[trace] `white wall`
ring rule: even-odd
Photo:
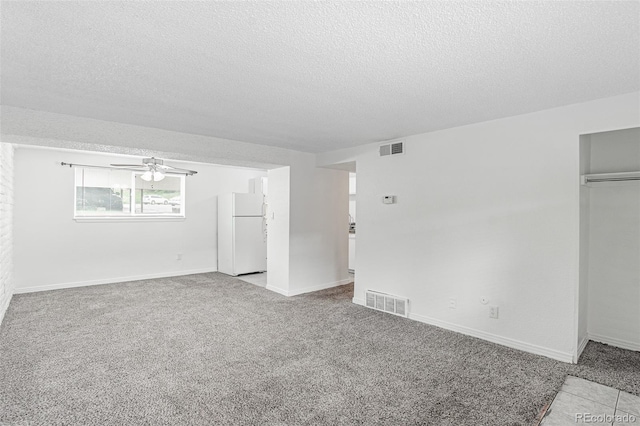
[[[608,132],[598,133],[590,135],[590,173],[598,173],[619,172],[636,171],[640,170],[640,129],[636,128],[630,128],[613,132]]]
[[[356,173],[349,173],[349,214],[354,222],[356,219],[356,212],[357,214],[356,207],[357,207],[356,200]]]
[[[290,226],[289,222],[290,212],[289,196],[290,192],[290,167],[282,167],[268,171],[269,190],[267,212],[267,231],[268,235],[267,244],[267,288],[282,294],[288,294],[289,284],[289,255],[290,251],[289,242]]]
[[[348,171],[317,168],[314,155],[300,153],[290,167],[269,170],[269,211],[276,216],[268,222],[269,237],[268,244],[268,289],[290,296],[345,284],[350,281],[348,274],[348,205],[344,202],[348,197]],[[270,239],[274,229],[279,235],[277,240]],[[288,226],[288,233],[283,230]]]
[[[16,291],[22,292],[160,276],[168,276],[217,270],[217,195],[230,192],[248,192],[248,180],[258,176],[266,176],[266,171],[200,164],[170,162],[174,166],[197,170],[198,174],[186,179],[186,219],[181,221],[142,221],[86,223],[73,221],[74,169],[59,166],[61,161],[74,163],[103,165],[123,162],[123,157],[84,152],[17,146],[15,153],[15,195],[14,238]],[[182,260],[177,260],[177,253],[182,253]]]
[[[348,274],[348,204],[344,202],[348,197],[348,171],[318,168],[315,165],[315,156],[307,154],[291,167],[290,193],[290,271],[289,294],[298,294],[349,283],[350,281]]]
[[[580,237],[579,280],[578,305],[577,343],[578,347],[577,356],[579,357],[588,342],[588,284],[589,280],[588,275],[589,268],[590,208],[590,192],[587,186],[581,185],[580,190]],[[580,176],[589,173],[590,169],[591,147],[591,135],[580,135]]]
[[[376,144],[317,156],[319,166],[356,160],[358,181],[358,275],[355,285],[354,301],[361,304],[367,288],[410,298],[410,318],[444,327],[531,352],[570,362],[576,360],[578,324],[580,200],[579,169],[579,134],[638,126],[640,117],[638,92],[615,97],[425,134],[406,137],[406,155],[379,158]],[[500,319],[490,319],[487,305],[479,303],[482,296],[500,308]],[[397,205],[384,205],[381,201],[382,195],[397,195]],[[457,309],[448,309],[450,297],[457,300]]]
[[[13,211],[14,205],[14,147],[10,144],[4,143],[0,143],[0,323],[1,323],[12,297],[15,285],[14,281],[13,262],[13,221],[14,215]]]
[[[590,339],[607,343],[629,349],[640,350],[640,182],[632,183],[613,183],[594,185],[589,188],[589,211],[590,217],[588,233],[589,237],[588,280],[588,330]],[[640,171],[640,129],[629,129],[620,131],[595,134],[591,135],[590,164],[590,173]]]

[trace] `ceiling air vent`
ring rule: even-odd
[[[382,145],[379,148],[379,155],[382,156],[396,155],[404,153],[404,142],[403,141],[399,142],[396,142],[388,144]]]
[[[370,290],[365,291],[365,306],[377,310],[385,312],[404,317],[408,317],[408,299],[383,293]]]

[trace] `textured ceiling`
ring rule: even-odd
[[[319,152],[477,122],[640,90],[640,2],[149,2],[1,2],[1,103],[8,105],[308,151]]]

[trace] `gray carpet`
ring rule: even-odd
[[[351,304],[352,285],[288,298],[219,273],[15,295],[0,329],[0,424],[36,425],[205,425],[216,424],[259,425],[414,425],[532,425],[543,407],[552,400],[568,373],[618,387],[639,394],[640,354],[622,350],[625,366],[621,368],[607,346],[590,344],[583,357],[587,363],[573,366]]]

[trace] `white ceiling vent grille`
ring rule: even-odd
[[[383,293],[370,290],[365,291],[365,306],[373,309],[382,311],[404,317],[408,317],[408,299]]]
[[[384,156],[404,154],[404,142],[402,141],[400,142],[396,142],[388,144],[382,145],[379,148],[379,155]]]

